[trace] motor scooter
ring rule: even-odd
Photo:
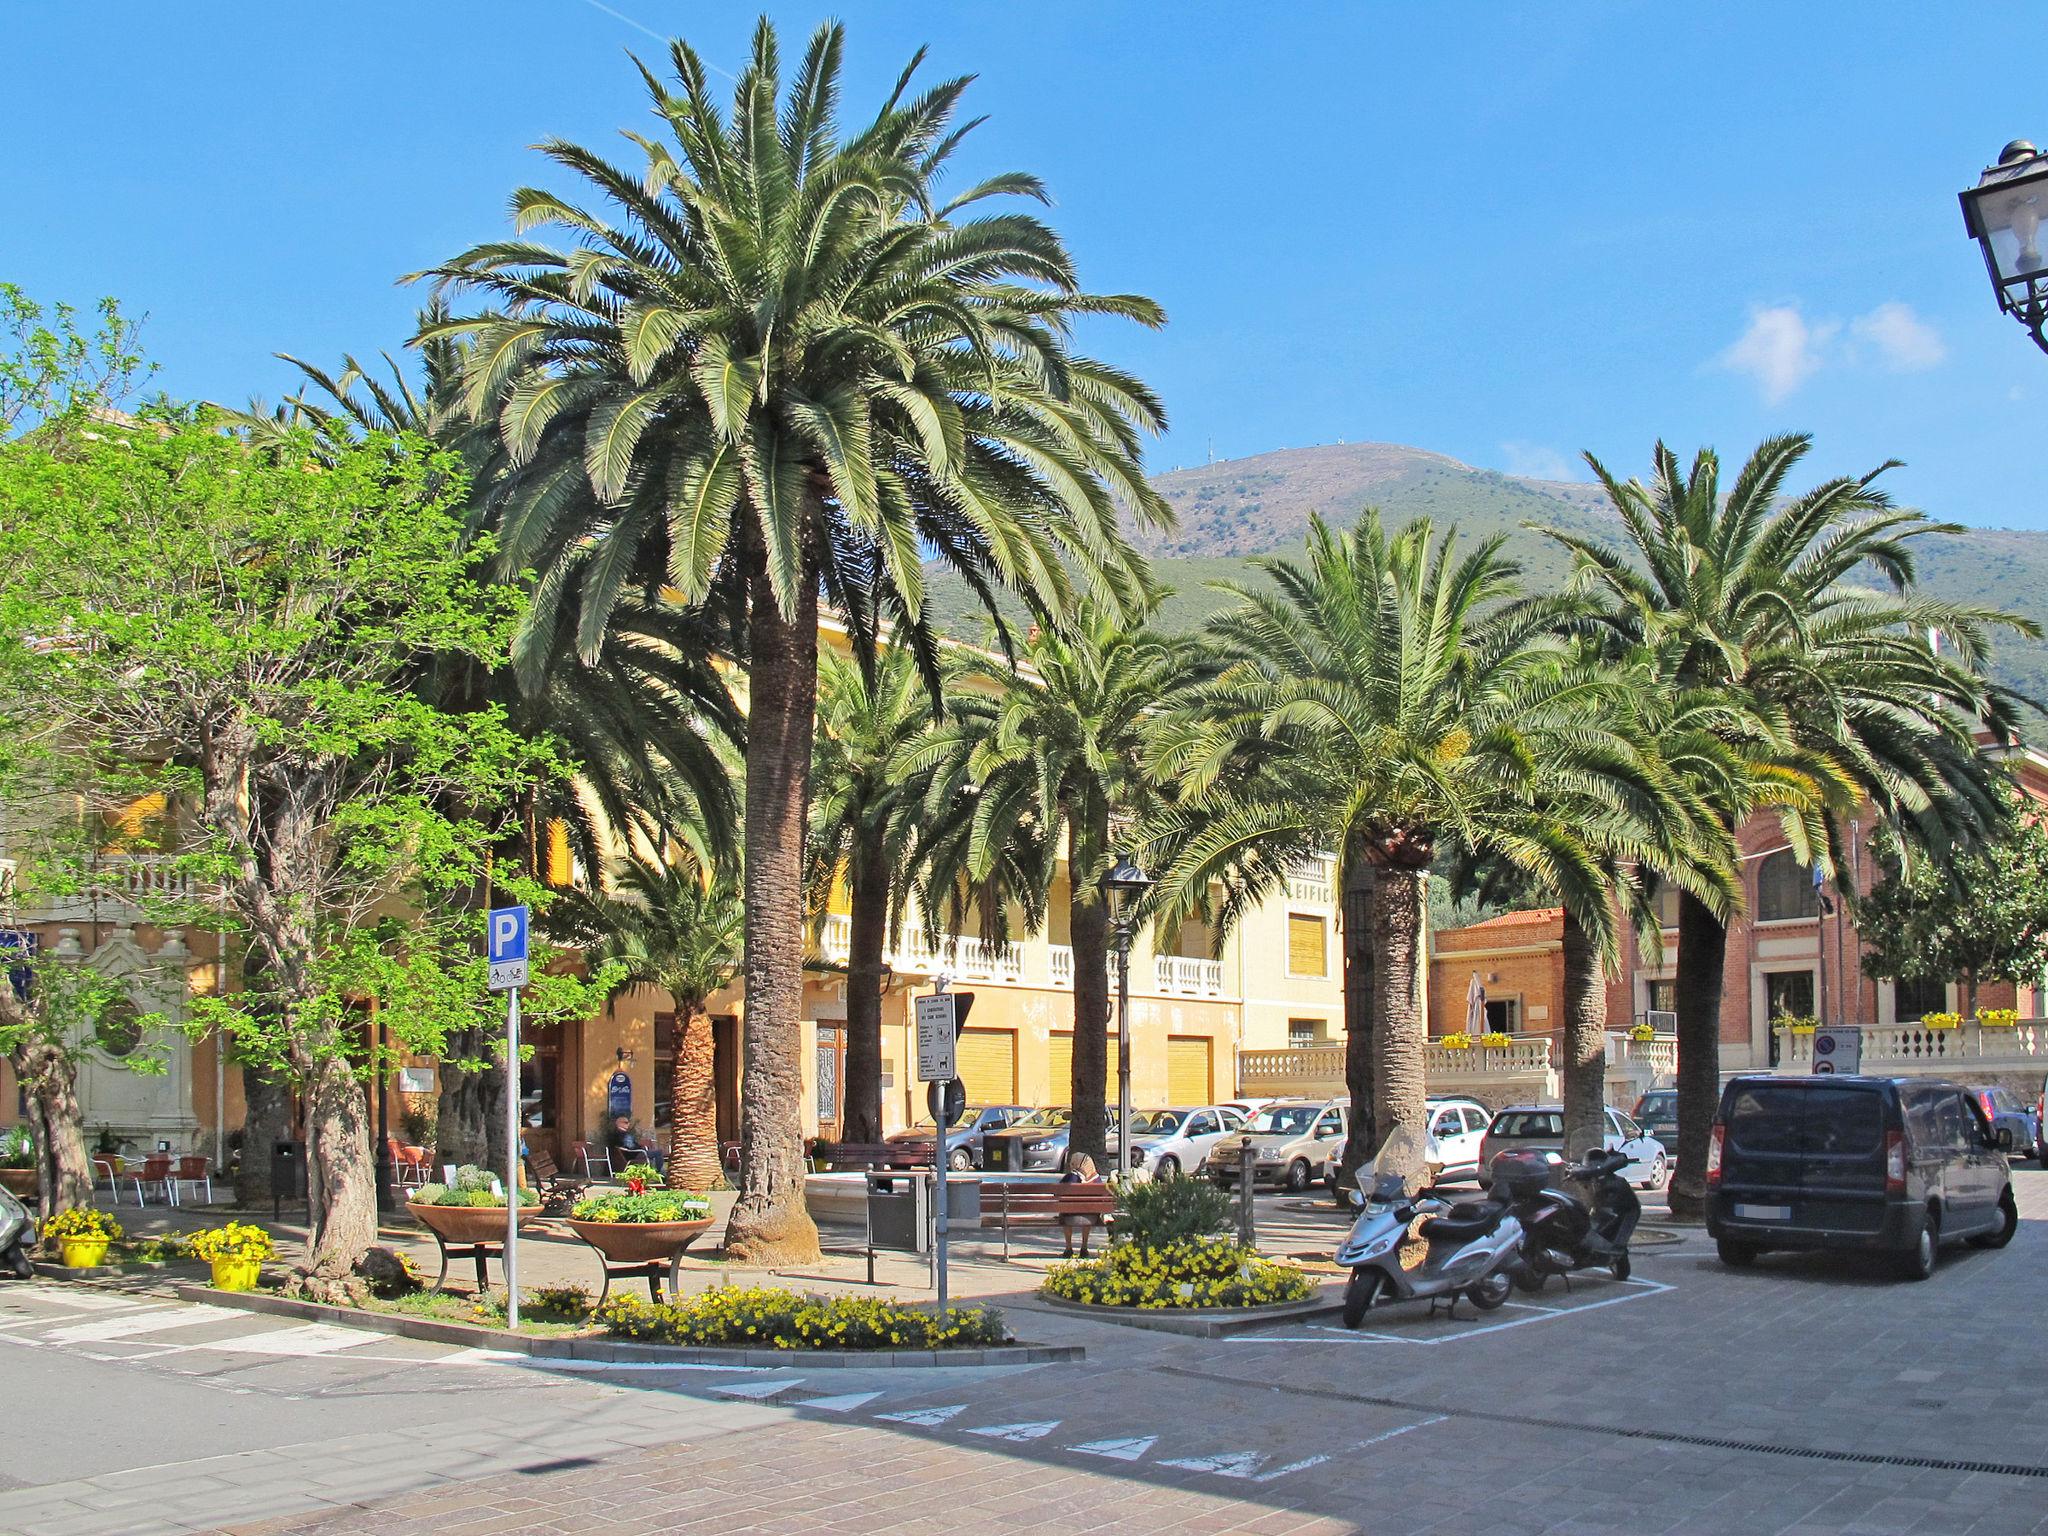
[[[1615,1149],[1590,1149],[1580,1163],[1553,1165],[1535,1153],[1503,1153],[1491,1165],[1494,1192],[1508,1199],[1524,1231],[1522,1261],[1515,1274],[1515,1283],[1526,1292],[1539,1292],[1551,1275],[1605,1266],[1616,1280],[1628,1280],[1631,1270],[1629,1243],[1641,1215],[1641,1201],[1620,1172],[1630,1163],[1628,1155]],[[1591,1191],[1590,1203],[1552,1181],[1560,1173]]]
[[[21,1280],[31,1278],[35,1272],[27,1251],[36,1242],[38,1234],[37,1223],[24,1204],[7,1188],[0,1186],[0,1271],[11,1273]]]
[[[1371,1164],[1362,1169],[1350,1199],[1360,1211],[1350,1232],[1336,1252],[1336,1261],[1352,1270],[1343,1298],[1343,1324],[1355,1330],[1373,1305],[1401,1300],[1466,1298],[1480,1311],[1492,1311],[1507,1301],[1523,1241],[1522,1228],[1506,1203],[1491,1200],[1459,1206],[1422,1194],[1425,1145],[1418,1131],[1404,1125],[1392,1131]]]

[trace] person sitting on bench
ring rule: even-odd
[[[615,1118],[607,1135],[608,1144],[621,1155],[620,1166],[626,1166],[641,1159],[650,1162],[659,1177],[663,1172],[663,1155],[661,1150],[642,1137],[628,1116],[620,1115]]]
[[[1083,1214],[1068,1214],[1059,1217],[1065,1243],[1065,1257],[1074,1257],[1074,1234],[1078,1231],[1080,1235],[1080,1257],[1089,1257],[1089,1237],[1099,1220],[1096,1216]],[[1092,1157],[1084,1152],[1070,1158],[1068,1168],[1059,1182],[1064,1185],[1081,1183],[1100,1184],[1101,1179]]]

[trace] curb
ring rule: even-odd
[[[1254,1308],[1174,1309],[1148,1309],[1109,1307],[1039,1295],[1035,1304],[1069,1315],[1129,1327],[1199,1338],[1225,1337],[1271,1324],[1341,1314],[1342,1302],[1315,1299]]]
[[[808,1368],[870,1368],[980,1366],[1068,1362],[1086,1359],[1083,1347],[1071,1345],[1015,1345],[953,1350],[925,1351],[698,1348],[620,1342],[586,1337],[528,1338],[485,1327],[375,1313],[261,1294],[220,1292],[209,1286],[180,1284],[173,1289],[181,1300],[326,1323],[378,1333],[538,1358],[623,1363],[669,1362],[679,1364],[785,1367],[799,1363]]]

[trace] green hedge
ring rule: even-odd
[[[1305,1300],[1314,1293],[1315,1281],[1302,1270],[1261,1258],[1255,1250],[1225,1241],[1186,1240],[1155,1248],[1119,1241],[1103,1256],[1054,1266],[1039,1290],[1044,1296],[1098,1305],[1152,1309],[1242,1307]]]

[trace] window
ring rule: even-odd
[[[1642,1134],[1640,1127],[1627,1115],[1615,1110],[1608,1110],[1608,1116],[1611,1130],[1625,1140],[1638,1139]]]
[[[1676,886],[1653,876],[1649,900],[1663,929],[1673,929],[1678,926],[1679,914],[1680,889]]]
[[[1676,1012],[1676,979],[1652,979],[1647,984],[1647,1006],[1650,1011]]]
[[[1489,1031],[1512,1034],[1519,1028],[1521,1013],[1521,1002],[1519,998],[1489,999],[1485,1004],[1485,1015],[1486,1027]]]
[[[1327,921],[1323,916],[1289,912],[1288,917],[1288,972],[1296,976],[1323,977],[1328,975],[1327,944]]]
[[[1491,1124],[1491,1115],[1487,1112],[1476,1108],[1468,1107],[1463,1111],[1466,1132],[1484,1133]]]
[[[1207,1111],[1190,1116],[1181,1133],[1186,1137],[1194,1137],[1213,1134],[1218,1130],[1215,1116]]]
[[[1819,913],[1819,896],[1809,871],[1801,866],[1790,849],[1781,849],[1765,857],[1759,864],[1757,876],[1757,915],[1760,922],[1816,917]]]
[[[1765,978],[1767,1017],[1774,1021],[1784,1017],[1809,1018],[1815,1016],[1815,974],[1810,970],[1769,973]]]
[[[1898,1022],[1911,1022],[1924,1018],[1927,1014],[1947,1011],[1947,982],[1939,980],[1917,978],[1895,980],[1894,985],[1895,1010],[1893,1015]]]
[[[1312,1046],[1319,1043],[1323,1020],[1290,1019],[1288,1025],[1288,1036],[1290,1048],[1302,1048]]]

